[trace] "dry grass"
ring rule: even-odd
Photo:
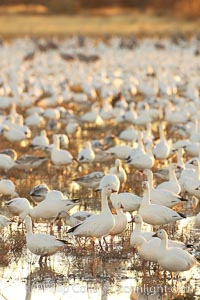
[[[186,20],[179,18],[175,18],[168,16],[156,16],[149,14],[140,14],[138,13],[134,14],[128,13],[130,14],[115,14],[110,16],[88,15],[86,14],[69,16],[63,15],[25,15],[9,14],[0,16],[0,35],[4,37],[12,37],[29,35],[42,36],[49,36],[56,35],[60,37],[79,33],[96,36],[102,36],[106,34],[111,34],[129,35],[133,34],[139,36],[167,36],[179,32],[187,35],[191,35],[199,32],[200,24],[200,20],[196,19],[192,20]]]

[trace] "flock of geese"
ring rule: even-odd
[[[108,236],[112,236],[112,244],[115,236],[123,234],[131,222],[135,224],[130,236],[130,248],[135,248],[142,259],[157,263],[165,270],[172,272],[186,271],[199,264],[194,256],[187,251],[187,244],[173,239],[168,239],[167,224],[173,224],[188,217],[183,212],[188,206],[194,217],[194,228],[200,228],[199,198],[200,194],[200,82],[198,75],[198,59],[194,54],[194,48],[198,46],[198,39],[173,43],[169,40],[162,40],[163,47],[157,47],[157,41],[145,39],[131,49],[120,46],[120,39],[112,38],[107,42],[84,39],[84,45],[79,45],[76,37],[61,42],[47,49],[39,47],[40,43],[30,39],[17,39],[8,44],[2,44],[0,48],[0,66],[2,73],[0,80],[0,132],[1,136],[0,165],[0,192],[2,200],[2,211],[11,216],[0,215],[0,230],[13,223],[11,215],[18,217],[18,225],[25,222],[27,248],[33,253],[40,256],[40,262],[70,244],[68,239],[59,239],[47,233],[34,233],[33,221],[40,219],[54,223],[63,218],[66,236],[90,237],[95,251],[95,238],[99,241],[101,251],[109,251]],[[101,192],[101,212],[78,210],[80,199],[64,195],[61,191],[53,189],[40,179],[40,172],[46,170],[47,176],[52,168],[63,181],[72,180],[75,191],[82,191],[82,196],[88,188]],[[28,197],[21,197],[23,193],[14,182],[24,173],[42,181],[32,188]],[[87,60],[71,60],[69,55],[78,57],[77,53],[88,53]],[[144,231],[143,222],[152,225],[153,231]],[[76,212],[72,214],[70,210],[76,206]],[[140,192],[135,187],[137,182],[140,187]],[[4,201],[4,197],[10,197],[10,201]],[[88,59],[92,56],[99,59]],[[34,206],[30,200],[34,200]]]

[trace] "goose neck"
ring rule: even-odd
[[[102,192],[101,200],[101,204],[102,212],[105,213],[109,212],[111,215],[111,212],[108,204],[107,195],[103,193]]]

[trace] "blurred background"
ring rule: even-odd
[[[0,34],[6,36],[25,35],[23,34],[47,35],[52,34],[61,35],[77,33],[100,35],[105,33],[116,34],[128,34],[133,33],[139,35],[165,35],[173,33],[174,31],[189,34],[198,33],[200,26],[200,0],[99,0],[101,1],[93,0],[0,0]]]

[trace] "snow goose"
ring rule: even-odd
[[[92,172],[88,174],[78,178],[72,179],[81,186],[89,188],[97,188],[99,186],[100,180],[106,175],[102,172],[96,171],[97,172]]]
[[[15,123],[12,127],[7,127],[7,126],[1,131],[6,139],[10,142],[12,143],[16,142],[20,142],[24,140],[25,140],[31,136],[31,134],[30,129],[24,127],[23,131],[22,129],[17,127]]]
[[[65,211],[60,211],[54,221],[55,222],[61,219],[63,219],[65,223],[65,225],[72,227],[73,227],[84,221],[89,217],[95,214],[85,211],[79,211],[71,215],[69,215],[69,213]]]
[[[160,140],[156,145],[153,150],[154,157],[159,160],[164,160],[168,158],[170,153],[171,148],[165,137],[163,130],[163,128],[162,124],[160,124],[159,129]]]
[[[6,171],[14,167],[16,163],[15,162],[11,157],[5,154],[0,154],[0,169],[2,169]]]
[[[85,143],[85,148],[81,149],[78,154],[78,162],[84,163],[85,162],[93,162],[95,158],[95,153],[92,148],[91,141],[90,143],[89,141]]]
[[[185,218],[185,216],[184,215],[164,206],[156,204],[151,204],[150,199],[150,191],[148,182],[143,182],[143,186],[144,194],[139,210],[139,213],[142,217],[144,221],[145,222],[151,225],[162,225],[170,223]]]
[[[99,188],[97,189],[101,189],[100,190],[107,186],[111,187],[112,188],[118,192],[120,187],[120,182],[118,176],[117,176],[114,174],[108,174],[104,176],[103,177],[100,181]]]
[[[126,192],[121,192],[123,193],[113,193],[110,195],[110,199],[114,208],[116,208],[118,202],[122,202],[121,203],[124,209],[124,211],[129,212],[131,212],[139,209],[140,205],[142,201],[142,198],[134,194]]]
[[[12,215],[17,216],[18,216],[25,211],[31,209],[32,207],[29,202],[28,199],[19,197],[12,199],[6,203],[6,205],[11,213]]]
[[[71,200],[67,198],[62,198],[59,191],[55,191],[53,190],[48,192],[44,200],[39,203],[38,205],[33,208],[30,207],[22,212],[19,217],[19,224],[24,220],[27,215],[30,215],[32,219],[33,218],[41,218],[45,219],[50,220],[54,218],[58,215],[59,212],[63,210],[68,211],[72,208],[77,205],[77,199]]]
[[[65,165],[70,164],[72,163],[74,159],[72,155],[66,150],[60,149],[60,141],[58,136],[56,135],[54,135],[53,138],[54,142],[53,147],[51,151],[51,159],[52,163],[59,166],[61,165]]]
[[[115,224],[114,226],[109,233],[112,236],[114,236],[122,233],[127,229],[128,225],[128,219],[126,214],[124,214],[123,210],[124,208],[120,201],[116,204],[115,208],[116,210],[116,214],[112,215],[114,216]]]
[[[3,215],[0,215],[0,230],[9,225],[13,223],[14,221],[11,220]]]
[[[0,150],[0,154],[5,154],[9,156],[14,160],[18,159],[17,158],[17,153],[14,149],[10,148],[8,148]]]
[[[34,137],[31,143],[31,147],[39,149],[37,148],[43,148],[49,145],[49,140],[47,136],[46,130],[42,130],[39,136]]]
[[[10,180],[6,179],[1,179],[0,182],[0,194],[7,195],[11,195],[11,197],[17,197],[18,195],[16,191],[15,192],[15,187],[14,183]]]
[[[36,112],[34,112],[34,113],[26,117],[25,122],[26,126],[28,126],[37,127],[37,128],[45,125],[45,121],[43,117]]]
[[[57,239],[57,238],[52,235],[41,233],[35,233],[34,235],[32,228],[32,221],[31,219],[28,215],[25,219],[26,232],[26,241],[27,247],[29,251],[35,254],[40,256],[40,257],[39,263],[42,263],[43,258],[54,254],[60,250],[66,245],[70,244],[70,243],[64,240]]]
[[[119,134],[119,138],[120,140],[124,140],[128,142],[135,142],[137,140],[138,134],[137,130],[134,130],[136,129],[132,126],[128,127],[130,128],[124,130]]]
[[[112,187],[106,186],[101,191],[101,213],[97,215],[94,215],[88,218],[83,222],[69,229],[67,233],[71,233],[72,235],[79,236],[98,238],[100,239],[103,237],[107,236],[111,231],[114,228],[115,222],[114,216],[112,214],[108,205],[107,197],[112,193],[116,191],[111,188]]]
[[[133,148],[129,146],[125,145],[117,145],[107,149],[106,152],[111,153],[109,154],[114,154],[117,158],[122,159],[127,159],[127,156],[128,158],[130,153],[133,149]]]
[[[161,239],[161,243],[157,253],[157,261],[160,266],[166,270],[172,272],[181,272],[189,270],[196,264],[198,264],[198,263],[194,257],[183,249],[176,247],[168,247],[168,236],[165,230],[163,229],[159,229],[153,236],[153,237],[157,237]]]
[[[131,234],[130,239],[130,245],[133,246],[134,238],[137,236],[142,236],[147,241],[151,240],[149,239],[155,239],[151,236],[155,233],[152,231],[142,231],[143,224],[143,220],[141,215],[137,214],[135,215],[134,215],[131,222],[134,222],[135,224],[135,226]],[[174,240],[169,240],[169,246],[179,247],[183,249],[188,247],[191,245],[187,245],[182,242],[181,242]],[[159,246],[156,243],[155,247]]]
[[[141,170],[146,169],[151,169],[153,166],[155,162],[155,161],[154,157],[152,153],[151,146],[150,144],[147,144],[147,151],[143,153],[135,153],[130,155],[126,160],[126,162],[130,165],[134,166],[136,168]]]
[[[158,250],[160,243],[159,239],[150,239],[147,241],[144,236],[138,235],[140,236],[135,236],[131,241],[131,246],[137,250],[139,254],[142,258],[143,259],[148,261],[157,262],[158,252]]]
[[[179,194],[181,191],[181,187],[177,179],[175,171],[178,169],[183,169],[176,164],[170,164],[169,167],[169,181],[164,182],[160,184],[155,188],[158,189],[162,189],[170,191],[176,194]]]
[[[181,201],[187,201],[187,199],[185,199],[182,197],[169,191],[170,190],[160,189],[155,189],[153,186],[153,174],[151,170],[147,169],[143,172],[147,177],[149,186],[150,196],[151,203],[163,205],[168,207],[172,207],[176,205],[177,204],[181,203]]]
[[[127,175],[126,172],[122,166],[122,164],[120,160],[118,159],[116,159],[115,162],[115,166],[110,168],[108,172],[111,174],[116,174],[114,175],[118,176],[119,179],[121,184],[125,183],[127,179]]]
[[[45,199],[47,192],[49,191],[49,187],[45,184],[40,184],[35,186],[31,189],[30,193],[29,193],[32,199],[37,202],[40,202]]]
[[[15,165],[14,166],[16,169],[23,170],[27,171],[35,169],[42,165],[42,164],[48,160],[46,157],[40,157],[33,155],[29,155],[27,154],[20,157],[15,161]]]

